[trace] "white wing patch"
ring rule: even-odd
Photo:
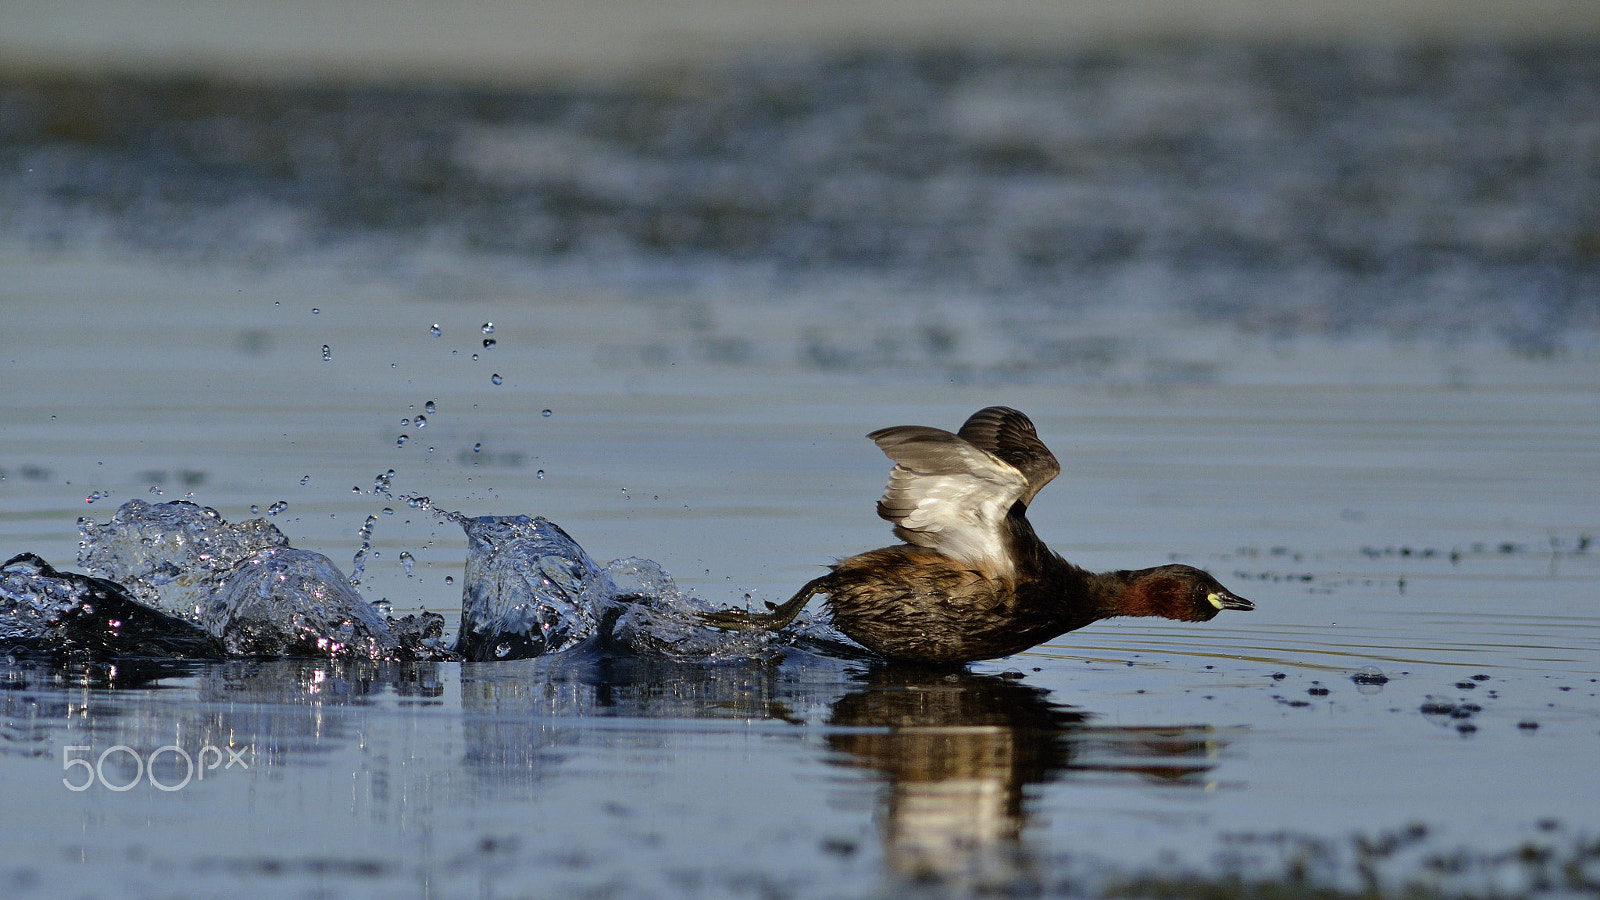
[[[896,535],[906,542],[938,551],[959,560],[1007,576],[1013,574],[1003,523],[1013,504],[1027,492],[1027,480],[1016,467],[950,433],[938,429],[916,426],[903,426],[875,431],[870,436],[895,464],[878,507],[879,515],[893,523]]]

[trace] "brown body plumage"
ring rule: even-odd
[[[729,628],[782,628],[817,594],[826,594],[836,626],[855,641],[888,658],[935,663],[957,663],[1010,655],[1100,619],[1116,616],[1158,616],[1189,621],[1207,621],[1223,609],[1254,609],[1206,573],[1190,566],[1170,565],[1141,570],[1092,573],[1062,559],[1039,540],[1026,517],[1027,507],[1039,490],[1059,472],[1059,465],[1024,414],[1006,407],[989,407],[972,415],[957,434],[919,426],[885,428],[869,435],[896,464],[877,510],[906,542],[844,559],[767,615],[730,610],[706,616],[711,624]]]

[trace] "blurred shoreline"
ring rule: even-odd
[[[947,44],[1033,50],[1164,39],[1389,43],[1400,41],[1551,43],[1591,40],[1600,35],[1600,5],[1588,0],[1529,0],[1512,4],[1490,0],[1400,0],[1375,5],[1328,0],[1092,0],[993,4],[969,0],[876,0],[866,3],[705,0],[617,0],[596,4],[538,0],[482,0],[445,4],[411,0],[284,0],[268,4],[239,0],[173,0],[159,4],[81,0],[10,0],[0,10],[0,71],[114,72],[289,79],[441,78],[504,83],[551,79],[616,79],[726,57],[870,45],[911,47]]]

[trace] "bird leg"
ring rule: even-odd
[[[829,575],[824,575],[807,583],[789,600],[779,606],[771,607],[771,612],[763,614],[740,610],[726,610],[701,614],[702,619],[707,625],[730,630],[746,630],[758,628],[770,630],[777,630],[789,625],[814,594],[826,592]]]

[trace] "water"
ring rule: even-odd
[[[1253,877],[1489,894],[1594,875],[1600,709],[1599,529],[1600,361],[1593,349],[1592,165],[1593,52],[1489,48],[1430,55],[1405,46],[1355,54],[1161,50],[1057,62],[957,53],[925,61],[893,54],[712,71],[652,91],[487,93],[450,87],[260,87],[115,80],[6,88],[0,351],[0,556],[32,552],[66,570],[79,553],[78,517],[104,519],[128,500],[188,500],[234,523],[263,512],[289,546],[365,567],[356,591],[397,616],[443,616],[404,633],[451,646],[469,578],[470,536],[436,511],[555,522],[623,595],[678,594],[710,608],[783,600],[835,558],[891,541],[872,508],[889,466],[863,434],[890,424],[953,426],[991,402],[1027,410],[1064,467],[1030,512],[1041,537],[1074,562],[1104,570],[1180,561],[1209,569],[1259,609],[1203,624],[1114,619],[960,674],[885,668],[829,645],[783,645],[715,660],[707,648],[628,642],[525,659],[460,663],[309,659],[0,666],[0,892],[7,896],[694,896],[1087,895],[1128,878]],[[1095,147],[1075,176],[1041,152]],[[642,605],[627,635],[669,634]],[[395,423],[421,411],[428,422],[397,447]],[[573,252],[534,240],[553,221]]]
[[[1575,329],[1600,330],[1600,175],[1594,137],[1600,118],[1600,64],[1590,44],[1413,44],[1361,45],[1143,44],[1038,54],[972,49],[776,55],[607,87],[479,88],[441,84],[301,84],[283,87],[223,82],[6,76],[0,92],[0,219],[14,238],[42,248],[112,246],[182,258],[276,268],[322,253],[356,254],[360,266],[454,295],[490,291],[536,262],[543,281],[741,293],[834,295],[845,308],[803,321],[799,350],[819,367],[936,364],[964,373],[1047,369],[1092,374],[1111,369],[1124,348],[1059,327],[1071,313],[1113,307],[1167,310],[1280,335],[1371,331],[1467,340],[1487,334],[1533,354],[1566,348]],[[688,352],[733,360],[765,353],[751,335],[701,333]],[[881,295],[912,290],[937,303],[880,316]],[[983,304],[984,340],[974,346],[961,300]],[[460,251],[480,257],[472,277],[448,262]],[[321,360],[331,363],[346,344],[322,340]]]
[[[221,659],[224,651],[214,636],[191,622],[139,603],[118,583],[57,570],[34,554],[19,554],[0,567],[0,644],[7,652],[52,657],[115,659],[130,657]]]

